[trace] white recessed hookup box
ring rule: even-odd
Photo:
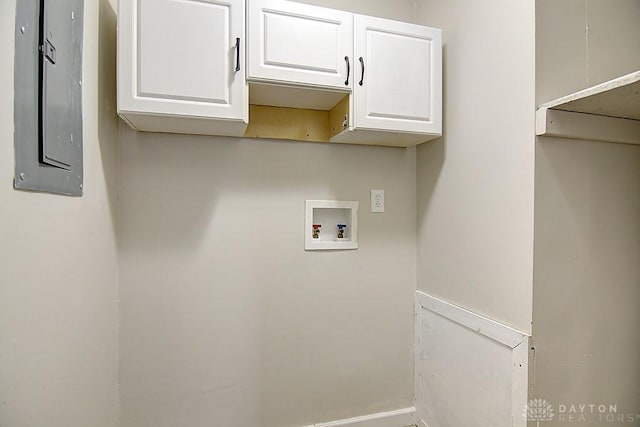
[[[331,250],[354,249],[358,249],[357,231],[358,233],[358,216],[359,202],[355,201],[313,200],[306,200],[306,207],[305,230],[305,250]]]

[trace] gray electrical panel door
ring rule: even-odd
[[[42,86],[40,112],[42,119],[42,133],[43,155],[41,161],[70,171],[77,147],[73,138],[80,139],[81,135],[78,128],[81,116],[80,111],[81,88],[79,84],[81,68],[81,55],[78,55],[81,38],[74,37],[74,29],[81,29],[74,21],[76,20],[75,11],[59,6],[59,2],[50,5],[51,1],[45,1],[41,37],[42,42],[41,47]]]
[[[16,176],[14,182],[14,188],[72,195],[82,195],[83,164],[82,159],[83,130],[82,125],[82,58],[83,0],[19,0],[17,4],[16,26],[15,93],[15,124]]]

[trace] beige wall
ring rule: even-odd
[[[518,2],[496,0],[479,2],[422,0],[419,4],[420,23],[443,28],[444,58],[444,116],[443,137],[417,147],[418,261],[418,288],[430,294],[526,332],[530,331],[532,295],[533,253],[534,114],[534,1]]]
[[[637,49],[640,29],[640,0],[565,0],[561,1],[547,0],[536,0],[536,98],[538,104],[620,76],[638,70],[640,61],[640,49]]]
[[[0,52],[4,53],[0,67],[0,425],[10,427],[56,426],[116,426],[118,415],[117,380],[117,261],[115,237],[115,208],[117,124],[114,113],[115,105],[114,53],[115,15],[108,1],[87,1],[85,5],[84,94],[84,197],[78,198],[15,191],[12,187],[14,168],[13,135],[13,73],[15,1],[3,0],[0,4]]]
[[[123,126],[120,155],[119,198],[121,373],[121,426],[252,426],[275,427],[298,426],[413,406],[413,296],[415,289],[415,150],[294,142],[151,134],[136,134]],[[358,200],[361,204],[358,251],[304,252],[304,205],[306,199]],[[341,8],[361,12],[391,12],[382,2],[341,2]],[[385,189],[386,213],[369,213],[369,189]],[[395,2],[392,17],[403,19],[413,15],[413,2]]]
[[[302,3],[307,3],[340,10],[345,10],[350,12],[379,17],[398,20],[406,22],[417,22],[418,17],[416,15],[418,0],[400,0],[396,1],[382,0],[293,0]]]
[[[538,138],[536,146],[535,263],[533,342],[536,348],[534,377],[531,381],[530,397],[545,399],[553,404],[608,403],[618,404],[618,413],[640,415],[640,366],[637,355],[640,350],[640,337],[637,332],[640,321],[640,193],[640,147],[596,142]],[[640,40],[640,0],[604,1],[540,1],[536,2],[537,22],[537,97],[540,102],[640,69],[640,51],[637,47]],[[557,416],[554,422],[546,425],[564,425]]]

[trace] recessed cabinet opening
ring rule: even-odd
[[[294,103],[295,107],[288,106],[287,102],[277,102],[278,98],[254,98],[249,107],[249,124],[243,136],[253,138],[265,138],[320,142],[330,142],[331,138],[347,129],[349,124],[349,107],[350,95],[343,92],[314,91],[310,89],[288,88],[276,88],[274,94],[281,90],[285,93],[298,94],[294,99],[301,101]],[[260,96],[265,93],[261,91],[262,85],[250,85],[250,99],[252,99],[252,93],[256,88]]]

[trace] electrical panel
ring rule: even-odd
[[[15,112],[14,120],[15,130],[14,141],[16,160],[14,187],[21,190],[39,191],[77,196],[82,196],[83,170],[82,76],[83,21],[83,0],[21,0],[17,2],[15,44]]]

